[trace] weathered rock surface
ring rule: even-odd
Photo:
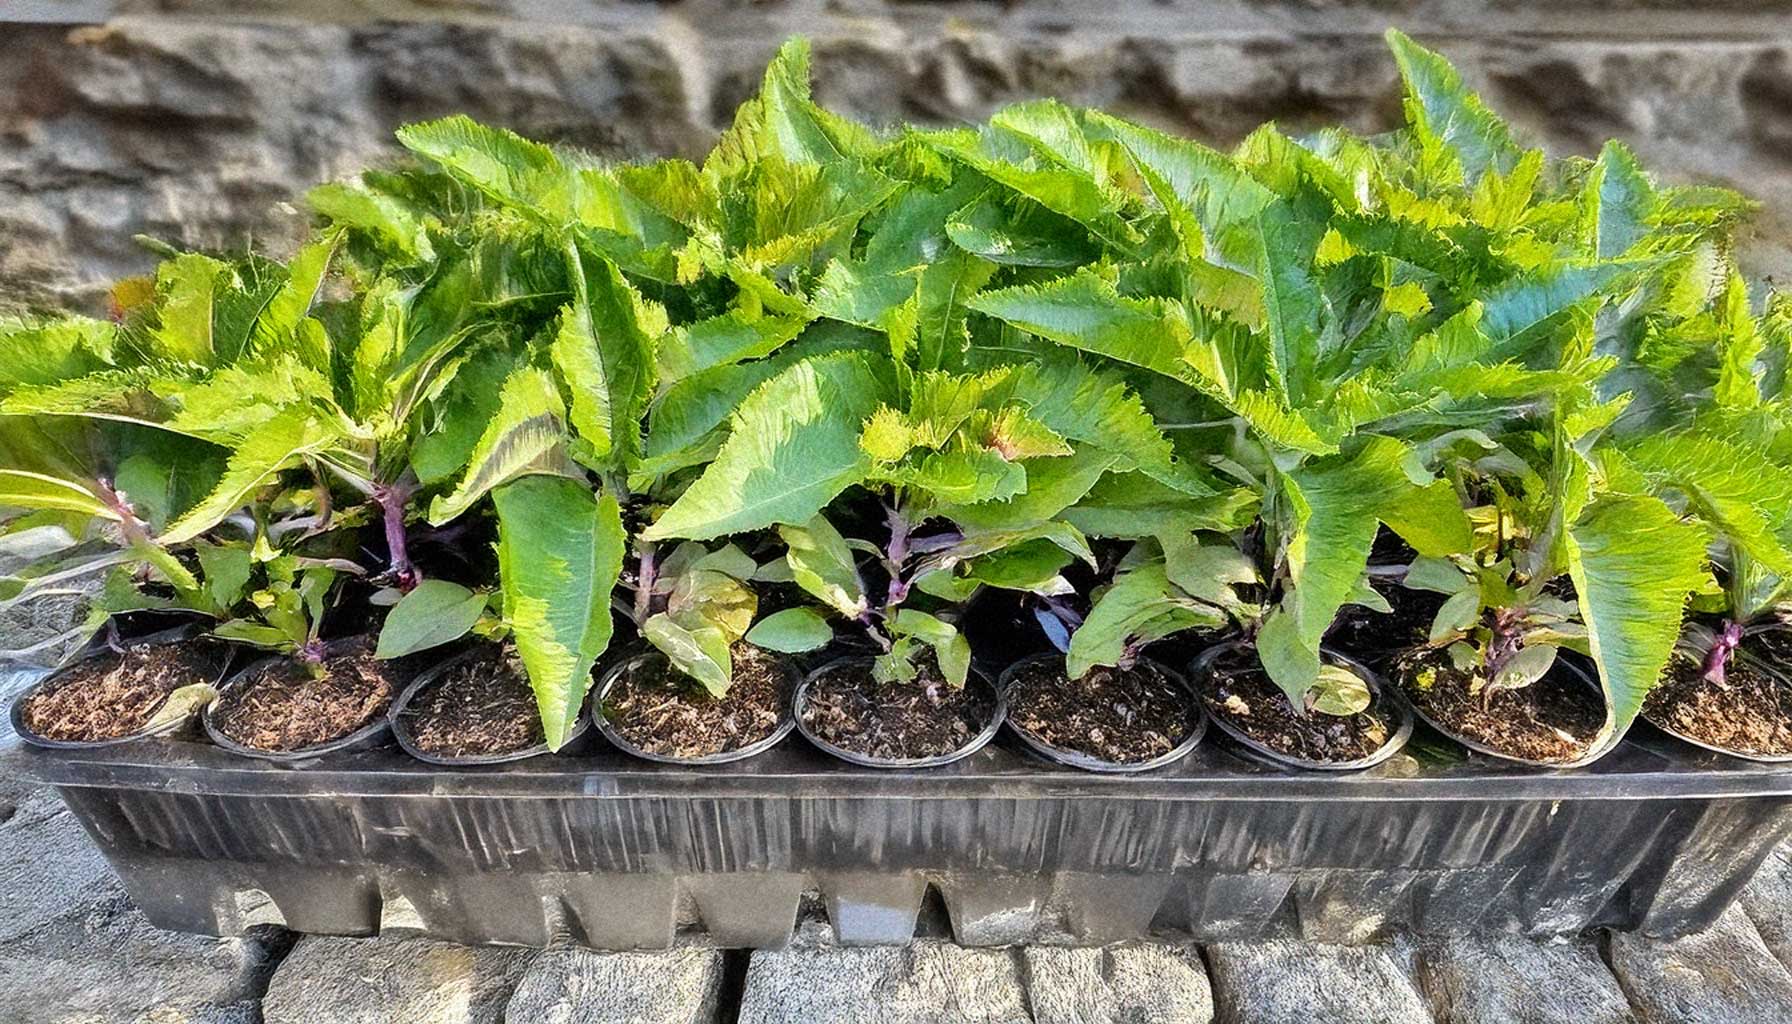
[[[0,1020],[48,1024],[248,1024],[255,1019],[256,1001],[287,941],[283,935],[267,930],[239,939],[217,939],[156,930],[131,905],[96,849],[53,793],[42,789],[22,798],[9,819],[0,805],[0,927]]]
[[[720,1019],[725,954],[717,950],[689,949],[647,953],[605,953],[569,949],[548,951],[537,956],[523,973],[504,1011],[505,1024],[713,1024]]]
[[[1418,976],[1438,1024],[1633,1024],[1637,1021],[1617,981],[1592,945],[1583,942],[1547,943],[1514,936],[1449,937],[1423,943],[1417,952]]]
[[[867,119],[951,122],[983,116],[1000,103],[1044,94],[1097,105],[1223,145],[1269,118],[1295,130],[1339,122],[1370,129],[1388,126],[1400,111],[1395,66],[1358,5],[1275,0],[1191,4],[1188,0],[1128,0],[1095,6],[1050,0],[912,3],[881,0],[695,0],[652,6],[618,0],[572,6],[493,0],[383,4],[338,0],[230,4],[215,0],[91,1],[80,11],[154,11],[100,28],[8,24],[0,49],[0,303],[100,307],[106,281],[152,265],[130,236],[142,232],[197,246],[288,245],[304,220],[292,205],[307,187],[394,155],[390,131],[403,122],[461,111],[530,134],[615,154],[700,154],[751,90],[777,41],[797,31],[814,39],[818,98]],[[1743,186],[1767,201],[1751,263],[1760,274],[1792,269],[1792,19],[1784,2],[1706,6],[1683,0],[1588,0],[1564,4],[1486,0],[1398,0],[1392,20],[1443,43],[1471,82],[1528,137],[1560,153],[1590,154],[1610,135],[1628,141],[1669,180],[1711,180]],[[366,20],[375,12],[446,22]]]
[[[1019,952],[1026,967],[1026,990],[1035,1024],[1209,1024],[1214,1018],[1213,996],[1199,952],[1194,947],[1163,945],[1131,945],[1101,949],[1075,949],[1029,947]]]
[[[274,974],[261,1007],[266,1024],[388,1024],[496,1024],[503,1019],[506,1004],[535,952],[527,950],[465,947],[426,939],[350,939],[312,936],[301,939]]]
[[[1427,1003],[1411,979],[1409,951],[1397,945],[1331,946],[1287,940],[1217,944],[1206,948],[1218,1020],[1222,1024],[1312,1024],[1315,1020],[1334,1024],[1429,1024],[1432,1020]]]
[[[966,949],[938,942],[922,942],[908,947],[808,948],[756,952],[752,955],[739,1017],[740,1024],[924,1024],[1032,1024],[1016,956],[1005,950]]]
[[[1754,924],[1766,947],[1788,968],[1792,968],[1792,844],[1783,844],[1771,853],[1754,879],[1741,895],[1741,905]]]
[[[1611,966],[1630,1001],[1647,1024],[1750,1024],[1792,1020],[1792,975],[1769,951],[1744,910],[1733,906],[1713,928],[1697,935],[1670,941],[1651,940],[1634,934],[1612,934],[1609,952]]]

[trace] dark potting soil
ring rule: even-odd
[[[1768,756],[1792,754],[1792,692],[1774,676],[1741,659],[1732,658],[1725,671],[1725,682],[1721,685],[1704,678],[1701,658],[1688,652],[1675,651],[1658,686],[1645,699],[1642,713],[1648,720],[1708,744],[1741,753]]]
[[[732,681],[726,695],[717,699],[699,684],[678,672],[664,656],[643,659],[618,675],[603,700],[602,712],[612,728],[642,751],[669,757],[684,758],[707,757],[742,749],[775,734],[790,703],[798,678],[796,669],[782,657],[745,643],[732,646]]]
[[[1454,669],[1447,654],[1440,650],[1420,652],[1400,662],[1396,674],[1413,704],[1428,717],[1457,734],[1499,752],[1536,761],[1567,762],[1586,754],[1598,737],[1606,715],[1601,695],[1559,664],[1531,686],[1494,693],[1486,702],[1479,693],[1470,693],[1470,675]]]
[[[259,671],[256,677],[220,698],[214,707],[212,723],[223,735],[244,746],[260,750],[287,752],[318,746],[348,736],[386,713],[397,692],[386,662],[374,659],[372,640],[364,640],[344,649],[337,649],[316,666],[318,675],[298,660],[282,658]]]
[[[106,653],[70,665],[55,682],[35,692],[20,708],[25,726],[44,738],[67,742],[92,742],[122,738],[144,729],[174,691],[186,685],[216,682],[217,660],[191,643],[131,646],[122,653]]]
[[[805,727],[818,738],[855,753],[885,760],[911,760],[948,755],[963,748],[988,726],[996,706],[987,688],[970,681],[962,689],[952,689],[931,660],[922,661],[918,678],[905,682],[880,683],[871,677],[869,665],[859,661],[841,664],[813,679],[800,712]]]
[[[1062,658],[1044,658],[1017,669],[1008,683],[1009,721],[1020,730],[1054,748],[1082,753],[1114,764],[1140,764],[1169,753],[1186,740],[1200,723],[1189,692],[1151,662],[1140,662],[1128,669],[1094,666],[1080,679],[1068,681]]]
[[[1441,594],[1410,589],[1389,578],[1377,576],[1371,579],[1371,586],[1389,602],[1392,613],[1377,612],[1359,605],[1345,605],[1326,636],[1326,644],[1372,666],[1379,666],[1402,652],[1412,649],[1426,639],[1429,625],[1446,598]]]
[[[1211,664],[1211,677],[1199,686],[1207,711],[1260,744],[1283,755],[1318,762],[1346,763],[1368,757],[1382,748],[1396,730],[1397,722],[1378,697],[1367,708],[1355,715],[1339,716],[1318,712],[1298,713],[1281,689],[1268,677],[1250,648],[1238,648],[1223,653]]]
[[[445,757],[507,754],[539,745],[545,740],[537,705],[523,666],[513,649],[487,649],[444,671],[401,711],[413,743],[422,751]]]

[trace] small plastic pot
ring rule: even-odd
[[[1168,752],[1146,761],[1133,763],[1111,761],[1083,752],[1055,746],[1025,730],[1010,718],[1007,722],[1008,730],[1033,752],[1053,763],[1086,771],[1107,774],[1132,774],[1161,768],[1181,760],[1197,747],[1206,734],[1209,718],[1195,690],[1184,675],[1153,659],[1140,659],[1165,675],[1186,693],[1196,717],[1195,724],[1189,735]],[[997,684],[1006,705],[1015,677],[1019,670],[1038,662],[1056,659],[1061,663],[1063,655],[1055,650],[1029,656],[1013,663],[1003,672]]]
[[[696,757],[680,757],[643,750],[613,727],[602,710],[604,699],[625,670],[655,659],[666,661],[666,656],[657,650],[649,649],[624,658],[611,666],[601,676],[588,709],[587,716],[602,736],[616,748],[634,757],[659,763],[693,766],[712,765],[741,761],[758,755],[774,747],[790,734],[795,725],[788,704],[780,708],[781,720],[771,733],[761,739],[740,748]]]
[[[89,750],[110,747],[150,738],[173,737],[197,731],[193,727],[202,715],[197,707],[185,715],[123,736],[103,740],[81,741],[58,740],[43,736],[28,728],[24,720],[24,705],[33,695],[56,684],[70,668],[95,658],[114,653],[104,642],[96,641],[65,664],[19,693],[9,707],[9,718],[12,729],[25,742],[42,748],[68,750]],[[129,646],[165,646],[195,641],[202,630],[197,624],[187,624],[139,637],[129,642]],[[220,653],[213,668],[213,675],[220,677],[228,670],[229,650],[220,646]]]
[[[446,755],[429,751],[418,745],[405,712],[416,698],[448,672],[464,663],[490,653],[486,650],[475,648],[460,653],[431,667],[406,686],[393,703],[387,714],[392,733],[401,748],[412,757],[425,763],[447,767],[481,766],[513,762],[553,753],[545,742],[507,752],[463,755]],[[558,753],[573,754],[583,749],[590,727],[587,705],[582,707],[567,740]]]
[[[812,745],[838,759],[864,767],[891,769],[927,768],[948,765],[968,757],[985,747],[995,736],[1006,719],[1006,703],[1000,689],[989,681],[988,677],[973,665],[969,671],[965,686],[982,686],[993,699],[993,709],[984,728],[958,749],[944,754],[919,758],[895,759],[875,757],[840,747],[814,734],[803,721],[803,713],[812,684],[824,675],[846,666],[857,666],[869,675],[874,658],[861,656],[847,656],[832,660],[818,667],[802,680],[795,693],[792,704],[795,727]]]
[[[1413,715],[1436,732],[1456,742],[1471,751],[1504,761],[1527,766],[1555,770],[1563,770],[1584,767],[1595,762],[1614,750],[1623,736],[1615,734],[1605,736],[1580,757],[1566,761],[1551,761],[1528,758],[1502,751],[1460,733],[1428,715],[1414,704],[1403,699],[1399,703],[1410,708]],[[1604,699],[1603,691],[1597,682],[1576,659],[1566,656],[1558,656],[1557,667],[1569,673],[1578,682],[1590,688]]]
[[[1320,761],[1284,754],[1258,741],[1234,726],[1222,715],[1210,715],[1215,726],[1240,747],[1249,758],[1277,767],[1319,771],[1358,771],[1378,765],[1388,760],[1406,746],[1414,729],[1413,711],[1405,700],[1362,663],[1329,648],[1322,648],[1321,655],[1326,662],[1347,668],[1367,684],[1373,697],[1395,720],[1395,728],[1384,744],[1369,756],[1348,761]],[[1189,675],[1197,688],[1204,687],[1212,676],[1214,662],[1226,652],[1251,646],[1241,640],[1212,646],[1192,660]]]
[[[286,660],[285,656],[277,655],[256,660],[237,672],[219,690],[218,698],[206,706],[201,717],[206,734],[214,744],[224,751],[240,756],[269,762],[288,767],[304,767],[328,755],[353,753],[381,746],[390,739],[391,727],[389,712],[378,715],[366,725],[346,735],[330,741],[293,751],[270,751],[244,745],[223,734],[215,723],[216,708],[235,694],[258,682],[264,671]],[[364,637],[347,637],[324,644],[324,657],[330,657],[353,644],[370,642]]]
[[[1679,740],[1705,750],[1729,757],[1758,763],[1777,764],[1792,762],[1792,754],[1757,754],[1725,748],[1691,736],[1652,716],[1645,710],[1638,715],[1654,728]],[[1744,651],[1738,650],[1731,655],[1735,660],[1746,662],[1754,670],[1762,673],[1772,679],[1781,689],[1792,685],[1786,674],[1763,659]]]

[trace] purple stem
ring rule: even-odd
[[[638,547],[638,576],[633,605],[633,617],[637,625],[644,624],[650,614],[652,605],[652,593],[656,578],[656,546],[651,542],[642,541]]]
[[[1727,666],[1729,661],[1740,644],[1743,634],[1742,625],[1727,619],[1703,662],[1703,678],[1721,686],[1725,685]]]
[[[412,490],[402,485],[375,484],[372,497],[381,508],[385,535],[389,552],[389,574],[395,586],[406,593],[414,589],[421,580],[421,575],[408,556],[406,528],[404,522],[405,506]]]
[[[888,509],[887,517],[890,530],[890,539],[886,547],[886,562],[892,568],[886,594],[886,609],[892,609],[903,602],[908,595],[910,583],[902,575],[901,570],[909,555],[909,533],[911,525],[897,508]]]

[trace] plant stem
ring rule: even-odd
[[[637,626],[644,624],[651,612],[652,604],[652,593],[656,579],[656,545],[649,541],[639,541],[637,545],[638,561],[637,585],[635,590],[632,616]]]
[[[887,510],[887,520],[891,532],[885,555],[887,564],[891,567],[891,574],[886,593],[885,609],[887,615],[894,615],[894,610],[908,595],[910,583],[901,572],[909,554],[909,536],[911,525],[898,508],[893,506]]]
[[[380,506],[389,554],[388,572],[395,586],[402,591],[409,592],[421,582],[421,575],[408,555],[406,530],[404,521],[405,507],[412,489],[402,484],[375,483],[372,498]]]
[[[1719,686],[1724,686],[1726,682],[1727,666],[1740,644],[1744,632],[1740,623],[1726,619],[1705,658],[1702,667],[1702,677]]]

